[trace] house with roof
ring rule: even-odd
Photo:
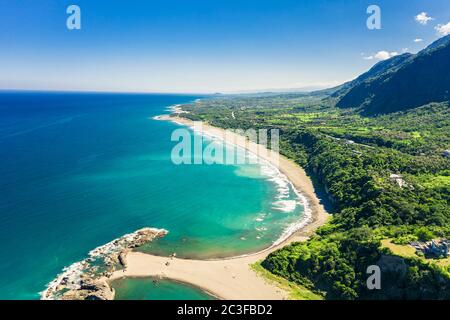
[[[444,257],[448,257],[450,254],[450,241],[446,239],[442,239],[438,240],[432,240],[424,243],[422,242],[414,241],[416,242],[411,242],[410,245],[414,247],[416,251],[421,252],[425,255],[427,256]]]

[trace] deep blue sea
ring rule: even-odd
[[[0,99],[0,299],[38,299],[45,286],[66,266],[83,259],[89,251],[122,235],[146,226],[168,229],[169,235],[143,249],[156,254],[176,253],[180,257],[201,258],[229,256],[255,251],[268,246],[280,236],[286,227],[299,219],[302,209],[299,204],[292,210],[280,210],[284,202],[296,196],[274,175],[261,173],[258,165],[174,165],[169,157],[176,142],[170,141],[171,133],[180,126],[169,122],[152,120],[153,116],[166,113],[169,106],[189,102],[201,97],[187,95],[1,92]],[[170,297],[170,293],[163,292],[157,296]]]

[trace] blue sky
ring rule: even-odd
[[[435,26],[441,25],[441,35],[446,29],[446,24],[450,22],[450,1],[444,0],[189,0],[0,0],[0,89],[9,89],[116,91],[159,92],[228,92],[271,89],[332,86],[350,79],[370,68],[378,59],[395,52],[400,53],[404,51],[416,52],[441,36]],[[76,3],[81,9],[82,30],[67,30],[66,25],[66,7]],[[366,8],[372,4],[380,5],[382,30],[368,30],[366,26]],[[422,12],[427,13],[421,24],[414,18]]]

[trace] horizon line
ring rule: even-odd
[[[306,90],[302,88],[268,89],[262,89],[235,91],[227,91],[205,92],[187,92],[165,91],[126,91],[92,90],[62,89],[30,89],[16,88],[12,89],[0,88],[0,93],[10,92],[39,93],[74,93],[97,94],[129,94],[146,95],[157,94],[164,95],[162,94],[171,95],[202,95],[206,96],[223,95],[240,95],[253,94],[276,93],[280,94],[287,93],[311,93],[311,92],[329,89],[335,86],[329,86],[331,87],[318,88],[311,90]]]
[[[143,95],[148,94],[153,94],[184,95],[205,95],[226,94],[221,92],[212,93],[200,92],[169,92],[147,91],[149,92],[143,91],[119,91],[97,90],[83,90],[69,89],[65,90],[53,89],[24,89],[20,88],[16,89],[8,89],[0,88],[0,92],[18,92],[41,93],[87,93],[98,94],[102,93],[107,94],[139,94]]]

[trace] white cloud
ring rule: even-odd
[[[390,58],[398,55],[398,52],[378,51],[374,56],[375,59],[382,60],[386,60]]]
[[[373,59],[380,60],[386,60],[390,58],[398,55],[399,53],[395,51],[391,52],[386,51],[382,50],[383,51],[378,51],[378,52],[372,55],[368,56],[363,56],[363,59],[368,60],[375,60]],[[404,47],[403,52],[405,52],[409,49],[405,48]]]
[[[449,23],[443,25],[441,24],[437,25],[435,28],[440,35],[445,36],[450,34],[450,22],[447,22]]]
[[[419,23],[423,25],[427,25],[428,21],[433,20],[435,19],[431,17],[425,12],[421,12],[421,13],[416,16],[415,15],[415,20]]]
[[[414,42],[418,43],[423,41],[424,40],[420,38],[416,38],[415,40],[414,38]]]

